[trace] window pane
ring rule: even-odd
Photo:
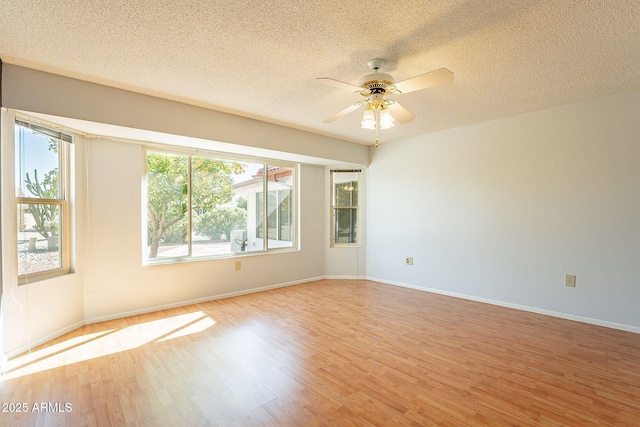
[[[293,218],[293,201],[294,171],[292,168],[276,166],[270,166],[268,177],[268,198],[267,202],[268,210],[268,248],[287,247],[293,246],[294,229]]]
[[[267,233],[269,239],[276,240],[278,239],[278,232],[277,234],[278,226],[278,212],[277,208],[278,204],[278,191],[269,191],[267,194],[267,210],[268,214]],[[271,183],[269,183],[269,188],[271,188]]]
[[[148,258],[165,257],[175,257],[188,255],[188,199],[189,195],[188,186],[188,156],[154,152],[147,152],[147,210],[148,214],[147,233]]]
[[[359,171],[332,171],[331,179],[333,186],[332,191],[333,213],[333,229],[332,244],[358,244],[358,207]]]
[[[293,211],[292,202],[293,198],[292,194],[292,190],[288,189],[286,190],[279,190],[278,194],[279,198],[278,213],[280,220],[279,226],[280,240],[292,242],[293,240]]]
[[[351,181],[344,183],[336,184],[335,192],[336,194],[336,206],[357,206],[358,202],[357,201],[358,181]]]
[[[237,225],[235,229],[231,231],[231,253],[254,251],[261,251],[265,249],[264,242],[264,215],[263,192],[263,176],[264,164],[260,163],[255,163],[243,162],[244,170],[243,174],[235,174],[233,177],[234,182],[233,186],[234,194],[231,205],[244,210],[245,220],[244,226]]]
[[[334,194],[334,206],[358,206],[358,172],[333,172]]]
[[[18,210],[18,272],[20,276],[54,270],[62,267],[62,259],[59,238],[61,227],[60,205],[54,204],[26,204],[18,203]]]
[[[193,156],[192,177],[193,232],[192,236],[193,248],[192,252],[194,256],[205,256],[243,252],[262,248],[262,244],[255,246],[255,215],[248,219],[248,195],[252,188],[262,188],[262,180],[253,178],[263,164],[230,161],[206,157]]]
[[[207,257],[253,251],[263,251],[271,247],[293,247],[295,226],[294,209],[294,168],[217,158],[204,155],[184,155],[147,151],[147,207],[148,215],[146,251],[148,259],[182,257]]]
[[[357,208],[336,208],[334,211],[334,217],[335,221],[334,228],[335,232],[334,243],[357,243]]]
[[[16,157],[15,161],[16,197],[24,197],[46,199],[61,199],[59,180],[60,165],[59,156],[60,144],[59,140],[53,138],[16,124],[15,131]]]

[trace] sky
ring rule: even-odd
[[[34,180],[34,171],[37,170],[39,180],[42,181],[47,173],[58,167],[58,155],[49,149],[49,137],[32,131],[16,124],[15,129],[16,155],[15,184],[16,189],[21,188],[23,195],[28,197],[33,195],[26,188],[25,183],[27,172],[32,180]]]

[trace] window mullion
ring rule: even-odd
[[[264,239],[263,250],[269,250],[269,223],[268,200],[268,172],[269,165],[265,163],[264,165],[263,182],[263,195],[264,193],[263,202],[263,209]]]
[[[59,152],[58,163],[59,170],[58,171],[59,183],[58,188],[59,194],[59,198],[63,200],[67,200],[68,194],[67,181],[68,183],[68,169],[67,154],[66,146],[61,139],[58,139],[58,148]]]
[[[276,236],[277,240],[281,240],[281,230],[280,225],[281,227],[280,221],[281,223],[280,210],[281,206],[280,205],[281,201],[280,196],[280,192],[279,190],[275,190],[276,198],[275,208],[276,212]]]
[[[190,154],[188,157],[187,179],[188,183],[187,193],[188,199],[187,207],[188,221],[187,239],[188,245],[188,256],[191,257],[193,253],[192,243],[192,210],[193,212],[192,203],[192,175],[193,177],[192,168],[192,157]]]
[[[16,201],[17,203],[28,204],[42,204],[61,205],[65,203],[65,199],[54,199],[34,198],[16,197]]]

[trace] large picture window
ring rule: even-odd
[[[63,274],[69,271],[69,205],[68,164],[71,136],[57,131],[16,119],[14,127],[15,153],[15,173],[17,217],[18,265],[18,274],[19,284]]]
[[[332,208],[331,240],[332,246],[347,245],[359,245],[358,226],[359,210],[358,187],[360,171],[331,171],[332,204]]]
[[[222,158],[218,156],[148,150],[146,157],[146,175],[147,219],[145,257],[149,263],[186,259],[223,256],[295,246],[295,167],[271,165],[267,163]]]

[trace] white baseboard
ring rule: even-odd
[[[271,285],[239,291],[214,295],[196,299],[188,300],[157,306],[143,308],[141,309],[90,318],[85,320],[86,324],[90,324],[127,317],[180,307],[222,299],[249,294],[295,285],[316,281],[323,280],[323,276],[311,278]]]
[[[4,356],[7,360],[17,356],[23,353],[29,352],[32,349],[46,343],[50,341],[85,325],[85,321],[80,321],[73,324],[39,338],[25,345],[21,346],[6,353]]]
[[[367,277],[367,280],[397,286],[433,293],[479,302],[530,312],[570,320],[630,332],[640,334],[640,327],[580,316],[538,308],[478,297],[419,286],[372,277]]]
[[[327,279],[346,280],[369,280],[381,283],[428,292],[510,308],[600,326],[636,333],[640,334],[640,327],[558,312],[527,306],[451,292],[372,277],[348,276],[320,276],[304,279],[233,292],[215,295],[206,297],[136,310],[91,318],[80,321],[38,338],[26,345],[10,350],[4,356],[7,360],[85,325],[163,310],[216,300],[255,293],[285,287]]]
[[[323,279],[332,280],[367,280],[367,276],[324,276]]]
[[[50,341],[85,325],[137,315],[195,304],[259,292],[316,281],[323,280],[323,276],[310,278],[271,285],[239,291],[172,303],[159,306],[148,307],[137,310],[122,312],[86,319],[60,329],[45,336],[37,338],[25,345],[10,350],[3,356],[3,360],[8,360],[21,354],[27,352],[31,349]]]

